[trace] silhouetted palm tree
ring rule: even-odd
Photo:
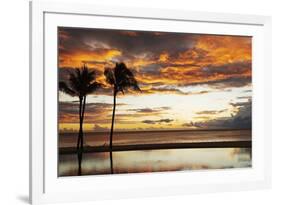
[[[77,145],[78,167],[78,175],[81,175],[81,166],[84,140],[83,139],[83,124],[86,102],[86,97],[87,95],[92,93],[98,89],[101,85],[101,84],[95,81],[95,71],[91,71],[87,68],[86,64],[80,68],[82,69],[77,68],[74,72],[69,73],[69,78],[67,83],[63,82],[59,82],[59,90],[71,96],[74,96],[79,97],[79,132],[77,141]]]
[[[115,114],[116,102],[116,97],[118,93],[118,92],[122,92],[124,95],[124,91],[129,88],[139,91],[141,91],[135,78],[133,74],[127,67],[123,62],[119,63],[116,63],[115,67],[113,69],[107,68],[104,70],[104,74],[106,78],[107,83],[108,83],[112,86],[113,90],[113,107],[112,118],[110,136],[110,156],[111,174],[113,174],[113,169],[112,150],[112,144],[114,125]]]

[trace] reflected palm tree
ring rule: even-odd
[[[59,90],[71,96],[74,96],[79,98],[79,132],[77,141],[77,145],[78,167],[78,175],[82,174],[81,168],[83,149],[84,142],[83,135],[83,126],[84,116],[86,104],[86,99],[87,95],[92,93],[96,91],[101,85],[101,84],[95,81],[95,71],[90,71],[86,65],[85,65],[81,67],[81,69],[77,68],[74,72],[69,73],[69,78],[67,83],[63,82],[59,82]]]
[[[141,91],[135,78],[133,74],[127,67],[123,62],[119,63],[116,63],[115,67],[113,68],[105,68],[104,73],[104,74],[106,78],[106,82],[112,86],[113,90],[113,105],[112,118],[110,136],[110,160],[111,174],[113,174],[113,169],[112,150],[112,144],[114,125],[115,114],[116,104],[116,98],[118,93],[121,92],[124,94],[124,91],[129,88],[130,88],[137,91]]]

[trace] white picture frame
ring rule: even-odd
[[[68,202],[136,197],[171,195],[226,191],[234,191],[265,188],[271,187],[271,43],[271,18],[264,16],[228,14],[155,9],[112,7],[75,3],[67,3],[35,1],[30,3],[30,133],[30,203],[39,204],[54,202]],[[253,168],[246,169],[179,172],[170,172],[146,174],[131,174],[111,176],[91,176],[60,178],[56,175],[57,169],[56,165],[57,155],[57,135],[54,127],[57,123],[56,100],[57,90],[56,61],[54,51],[56,33],[54,33],[57,26],[91,27],[93,21],[97,27],[134,29],[168,31],[172,29],[178,32],[188,32],[187,27],[181,25],[192,25],[193,32],[204,33],[213,33],[241,35],[245,34],[254,36],[253,55]],[[51,71],[54,66],[55,70]]]

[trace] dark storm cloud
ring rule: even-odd
[[[237,74],[239,75],[242,73],[248,73],[251,66],[251,62],[234,62],[236,63],[231,63],[218,66],[207,66],[202,68],[202,74],[203,72],[205,76],[219,75],[222,74],[233,75]]]
[[[249,76],[236,76],[234,77],[230,77],[225,79],[219,80],[215,80],[208,82],[204,83],[207,84],[211,87],[218,89],[236,88],[241,87],[247,86],[251,84],[251,77]]]
[[[165,111],[170,109],[169,107],[147,108],[133,109],[129,109],[124,113],[121,106],[128,105],[123,103],[116,103],[120,110],[115,115],[115,122],[119,124],[135,124],[140,122],[136,120],[137,117],[150,116],[159,116],[165,112]],[[98,127],[100,123],[101,124],[110,123],[112,118],[112,104],[108,103],[88,103],[86,106],[84,119],[84,123],[96,123],[96,130],[103,131]],[[75,102],[59,102],[59,123],[79,123],[79,102],[73,101]],[[168,123],[174,121],[169,119],[161,119],[154,122],[156,123]]]
[[[99,123],[103,123],[108,122],[112,119],[110,114],[112,109],[112,104],[106,103],[89,103],[86,105],[85,112],[84,122],[87,123],[94,123],[92,122]],[[59,102],[59,119],[60,123],[78,123],[79,121],[79,103],[75,102]],[[126,105],[122,103],[122,104],[121,105],[120,103],[116,105],[118,106]]]
[[[153,113],[157,114],[155,113],[161,113],[159,112],[164,113],[162,112],[170,109],[170,107],[160,107],[158,108],[146,108],[132,109],[128,109],[128,111],[133,111],[137,113],[141,113],[148,114]]]
[[[243,100],[244,99],[249,100],[253,97],[249,96],[241,96],[236,98],[239,100]]]
[[[64,28],[60,28],[60,32],[67,36],[63,42],[69,41],[64,48],[65,50],[78,49],[91,49],[104,47],[111,46],[109,47],[121,50],[131,55],[137,55],[145,53],[149,53],[151,55],[157,55],[163,51],[168,51],[173,49],[173,52],[178,52],[186,50],[186,48],[194,46],[193,35],[189,35],[177,33],[163,33],[163,35],[158,35],[159,33],[152,32],[138,31],[136,35],[130,35],[125,32],[120,30],[98,29],[86,29]],[[75,42],[71,41],[71,39],[75,39]]]
[[[79,111],[79,103],[77,102],[59,102],[59,113],[60,115],[69,114],[69,115],[72,114],[78,115]],[[85,109],[86,109],[86,116],[88,112],[94,113],[96,114],[100,114],[105,112],[105,110],[110,109],[112,108],[112,104],[104,103],[88,103]]]
[[[191,69],[187,68],[186,71],[184,68],[176,69],[175,68],[163,70],[162,72],[167,79],[172,78],[176,75],[182,75],[183,80],[178,82],[178,85],[181,86],[194,85],[207,84],[211,86],[219,88],[236,87],[241,87],[247,85],[251,83],[251,73],[249,73],[251,69],[251,62],[240,62],[238,63],[233,63],[216,66],[201,67],[197,69]]]
[[[236,114],[231,117],[223,117],[211,120],[204,121],[200,122],[196,122],[184,123],[183,126],[188,127],[192,127],[208,129],[251,129],[252,125],[252,103],[253,102],[249,101],[248,102],[239,104],[238,111]]]
[[[142,123],[149,124],[158,124],[165,123],[169,123],[175,120],[167,118],[166,119],[154,120],[143,120]]]
[[[73,73],[73,68],[70,68],[66,67],[64,68],[60,68],[58,71],[58,77],[59,81],[66,82],[69,80],[69,75],[72,71]]]
[[[78,101],[75,101],[71,102],[59,102],[60,111],[71,112],[78,112],[79,107],[79,103]],[[97,112],[98,110],[105,109],[112,109],[112,107],[113,105],[109,103],[87,103],[86,108],[87,110],[91,110]],[[118,103],[115,105],[119,106],[128,105],[123,103]]]
[[[218,89],[225,89],[235,87],[241,87],[246,86],[251,84],[251,62],[249,61],[230,63],[223,64],[218,66],[211,65],[205,66],[201,65],[199,61],[197,65],[193,64],[173,65],[169,62],[173,62],[173,59],[170,59],[167,63],[159,62],[161,63],[149,64],[134,72],[141,85],[142,84],[149,84],[153,85],[153,89],[158,89],[154,86],[163,86],[172,85],[178,88],[184,86],[209,85],[211,87]],[[161,92],[161,89],[158,90]]]
[[[230,105],[232,105],[234,107],[240,107],[247,106],[249,104],[249,100],[248,102],[242,102],[230,103]]]
[[[153,116],[151,117],[160,116],[163,114],[168,113],[165,111],[170,110],[170,107],[156,107],[154,108],[145,108],[127,109],[125,110],[119,109],[119,112],[115,114],[116,120],[119,123],[127,123],[134,124],[138,123],[137,119],[139,118]],[[111,113],[108,113],[107,117],[111,117],[112,116]],[[165,120],[163,121],[157,121],[160,123],[164,122]]]
[[[201,115],[213,115],[222,113],[228,110],[226,109],[222,109],[224,110],[209,110],[197,112],[196,114]]]

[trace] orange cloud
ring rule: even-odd
[[[209,35],[205,35],[197,39],[196,48],[201,49],[204,51],[208,51],[206,57],[213,61],[214,62],[210,62],[214,65],[219,65],[236,62],[243,61],[251,61],[252,57],[251,46],[252,48],[251,37],[231,36]]]
[[[103,62],[109,61],[113,58],[121,55],[123,53],[122,52],[116,49],[98,49],[100,50],[86,51],[80,51],[68,52],[64,53],[62,52],[59,56],[59,67],[81,67],[81,65],[85,62],[92,62],[90,61]]]
[[[184,85],[199,84],[225,80],[230,79],[248,79],[252,77],[251,64],[252,55],[251,50],[251,38],[249,37],[226,36],[204,35],[198,36],[194,47],[185,51],[181,52],[176,56],[171,56],[168,52],[164,52],[159,55],[158,63],[162,66],[158,75],[151,75],[151,72],[146,73],[144,68],[143,73],[138,74],[137,78],[140,82],[147,83],[161,83],[167,85]]]
[[[160,54],[159,59],[160,62],[167,62],[169,59],[169,54],[166,52],[164,52]]]
[[[218,82],[231,81],[228,86],[241,86],[249,84],[252,74],[251,68],[252,50],[251,37],[214,35],[186,34],[193,37],[188,39],[189,42],[187,47],[181,47],[184,42],[178,45],[179,49],[175,49],[175,45],[171,44],[171,48],[158,51],[152,48],[155,52],[149,50],[143,49],[140,45],[136,46],[135,50],[143,50],[143,52],[136,55],[127,52],[128,47],[134,49],[134,44],[130,45],[118,43],[114,46],[109,45],[113,37],[110,36],[108,41],[98,41],[98,39],[84,38],[81,44],[73,45],[71,43],[76,37],[79,41],[79,37],[69,36],[70,34],[62,30],[59,33],[60,42],[59,67],[79,67],[84,63],[98,71],[97,80],[106,85],[103,73],[104,67],[114,67],[113,61],[124,61],[127,65],[134,73],[137,79],[140,84],[183,86],[198,84],[209,84]],[[168,36],[171,34],[154,32],[151,38],[142,33],[133,31],[119,31],[115,34],[121,38],[127,38],[133,43],[132,39],[139,38],[143,38],[143,47],[150,48],[146,44],[151,44],[153,39],[163,38],[163,36]],[[109,47],[92,49],[90,42],[94,41],[99,45],[104,43]],[[157,91],[153,86],[150,89],[153,94]],[[64,48],[64,42],[68,46],[69,50]],[[178,36],[174,34],[175,42]],[[105,31],[104,36],[108,35]],[[109,34],[111,36],[112,30]]]

